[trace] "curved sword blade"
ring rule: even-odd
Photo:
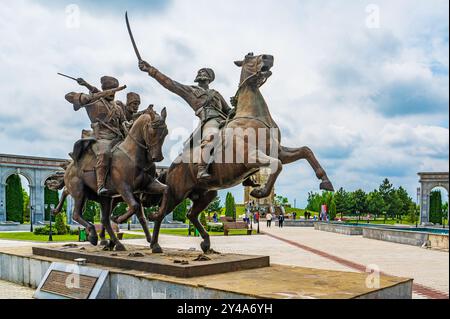
[[[137,57],[139,61],[142,61],[142,59],[136,44],[134,38],[133,33],[132,33],[129,21],[127,11],[125,15],[127,27],[130,38],[135,52]]]

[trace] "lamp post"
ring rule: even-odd
[[[52,212],[55,206],[54,204],[49,204],[51,205],[45,204],[45,208],[48,209],[50,209],[49,214],[49,219],[50,223],[49,225],[50,227],[48,241],[51,242],[53,241],[52,232]]]
[[[420,201],[421,189],[419,186],[417,189],[416,205],[415,210],[415,218],[416,228],[418,228],[418,223],[420,216]]]
[[[31,204],[29,205],[30,211],[30,232],[32,233],[34,232],[33,227],[33,209],[34,209],[32,205]]]

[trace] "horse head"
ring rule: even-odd
[[[273,73],[270,71],[274,64],[274,57],[271,55],[260,55],[256,56],[252,53],[248,53],[243,61],[234,61],[235,65],[242,68],[240,83],[240,86],[247,84],[258,88],[262,86]]]
[[[146,117],[147,121],[143,127],[143,138],[146,146],[148,150],[149,156],[153,162],[160,162],[164,160],[162,149],[163,144],[165,139],[168,134],[168,129],[166,123],[167,115],[167,111],[164,107],[160,115],[155,111],[153,109],[153,105],[151,105],[146,111],[142,117]]]

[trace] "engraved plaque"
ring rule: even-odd
[[[88,299],[90,294],[94,287],[98,278],[84,275],[77,275],[79,279],[79,287],[71,287],[70,283],[72,279],[68,277],[75,274],[60,271],[52,270],[43,285],[41,291],[59,295],[73,299]]]
[[[57,262],[53,262],[42,279],[33,297],[37,299],[108,299],[110,295],[109,284],[107,280],[109,272],[106,270],[73,264],[69,264]]]

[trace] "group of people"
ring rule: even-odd
[[[278,226],[279,228],[283,228],[284,224],[285,216],[284,214],[280,214],[276,217],[278,221]],[[270,212],[266,214],[267,227],[270,228],[271,228],[272,222],[274,218],[274,217]]]

